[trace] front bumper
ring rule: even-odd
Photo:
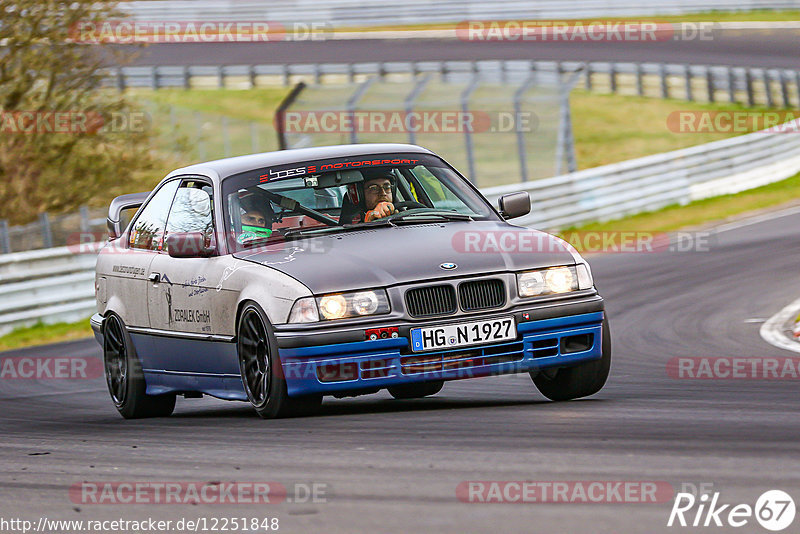
[[[403,337],[292,348],[280,348],[279,352],[289,395],[349,393],[417,382],[462,379],[484,376],[527,372],[549,368],[570,366],[602,357],[602,324],[605,312],[600,311],[517,323],[517,340],[497,344],[446,350],[416,353],[410,352],[408,338]],[[579,339],[588,341],[583,345],[571,341]]]

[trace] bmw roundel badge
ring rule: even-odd
[[[452,270],[457,268],[457,265],[454,263],[447,262],[445,263],[440,264],[440,268],[447,270]]]

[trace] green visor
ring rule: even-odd
[[[261,238],[269,238],[272,234],[272,230],[267,228],[258,226],[242,225],[242,233],[237,238],[237,242],[242,243]]]

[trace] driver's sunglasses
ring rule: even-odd
[[[392,192],[392,188],[391,184],[386,184],[382,186],[377,184],[374,184],[366,188],[366,190],[375,195],[379,194],[382,192],[387,193],[387,194]]]

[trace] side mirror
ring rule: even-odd
[[[141,193],[127,194],[114,198],[110,205],[107,218],[107,224],[109,240],[113,240],[120,237],[135,213],[149,196],[151,192],[145,192]]]
[[[169,255],[174,258],[199,258],[208,257],[214,254],[216,248],[213,242],[207,247],[204,233],[200,232],[173,232],[167,236],[166,242]]]
[[[531,202],[528,192],[522,191],[504,195],[499,198],[498,203],[501,216],[507,220],[527,215],[531,210]]]

